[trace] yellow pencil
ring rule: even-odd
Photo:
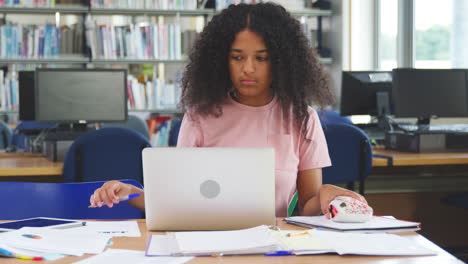
[[[308,234],[308,231],[313,229],[307,229],[309,230],[305,230],[296,232],[289,233],[285,235],[288,237],[294,237],[296,236]]]

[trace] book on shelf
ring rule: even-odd
[[[0,58],[46,58],[55,57],[61,54],[83,54],[82,39],[82,25],[76,24],[69,26],[56,27],[51,24],[39,25],[27,24],[7,23],[0,26]]]
[[[56,5],[73,4],[87,4],[87,0],[0,0],[0,7],[4,6],[11,7],[55,7]]]
[[[5,111],[17,110],[18,108],[19,97],[18,90],[18,81],[15,73],[9,73],[5,78],[3,70],[0,70],[0,110]]]
[[[173,60],[181,60],[184,54],[188,53],[188,48],[183,50],[182,43],[182,35],[186,33],[181,31],[181,24],[169,24],[143,23],[120,26],[105,24],[96,25],[95,23],[87,19],[86,24],[86,30],[87,44],[92,53],[93,58],[110,59],[150,59]],[[196,38],[186,38],[184,43],[185,47],[190,47],[193,42]],[[186,43],[191,40],[192,43]]]
[[[140,0],[136,1],[108,0],[91,0],[91,7],[100,8],[117,8],[140,9],[150,9],[173,10],[193,10],[197,9],[197,0]]]

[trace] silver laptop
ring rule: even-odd
[[[146,222],[149,230],[228,230],[239,229],[261,225],[275,225],[275,191],[274,150],[270,148],[145,148],[143,152],[143,168],[145,199]]]

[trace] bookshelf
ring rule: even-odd
[[[120,15],[124,16],[171,17],[184,17],[203,16],[205,21],[220,11],[213,9],[196,9],[192,10],[174,9],[163,10],[159,9],[114,8],[85,6],[86,5],[57,5],[53,7],[27,7],[5,6],[0,7],[0,11],[5,17],[10,14],[33,15],[43,15],[58,16],[63,15],[74,15],[84,17],[81,21],[83,28],[83,39],[86,37],[85,16],[89,15],[98,16],[103,16]],[[132,56],[131,57],[109,58],[98,56],[93,57],[89,51],[82,54],[60,54],[52,56],[32,57],[24,57],[2,56],[0,53],[0,64],[5,64],[9,65],[16,64],[36,65],[61,64],[79,64],[85,67],[96,65],[112,65],[121,64],[125,65],[134,64],[175,65],[182,65],[187,62],[186,56],[180,56],[180,58],[140,58]],[[332,15],[330,10],[304,9],[290,11],[294,16],[299,17],[328,17]],[[173,108],[150,108],[145,107],[137,109],[128,108],[130,112],[152,112],[160,114],[179,114],[183,112],[179,109]],[[7,114],[16,114],[18,110],[0,108],[0,113]],[[325,64],[333,63],[331,58],[320,58],[320,61]]]

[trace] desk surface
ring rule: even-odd
[[[373,150],[374,154],[379,154],[387,156],[391,156],[393,159],[393,166],[413,166],[436,165],[459,165],[468,164],[468,153],[464,152],[456,153],[421,153],[401,152],[393,150],[387,150],[382,147],[374,147]],[[389,166],[387,159],[383,158],[379,158],[373,157],[373,167],[384,167]]]
[[[8,153],[0,152],[0,177],[13,176],[33,176],[56,175],[62,175],[63,162],[53,162],[47,159],[39,154],[25,153],[20,152],[16,153]]]
[[[462,262],[422,236],[414,232],[400,233],[415,242],[437,251],[439,255],[433,256],[403,257],[362,256],[341,256],[333,254],[321,255],[267,257],[259,255],[251,256],[203,257],[194,258],[188,263],[192,264],[213,263],[221,263],[225,264],[234,263],[286,263],[284,264],[293,263],[297,264],[316,263],[327,263],[331,264],[340,263],[359,263],[386,264],[390,263],[394,264],[405,263],[405,264],[412,263],[437,264],[442,263],[446,264],[453,263],[462,264]],[[140,250],[145,250],[149,235],[157,232],[147,232],[146,226],[144,220],[138,220],[140,229],[142,236],[135,238],[113,238],[113,243],[109,248],[114,248]],[[35,264],[46,263],[51,263],[55,264],[70,263],[92,256],[93,255],[86,255],[82,257],[66,257],[52,262],[48,261],[46,262],[38,261],[30,262]],[[281,229],[303,229],[303,228],[287,224],[279,217],[277,221]],[[15,264],[26,263],[26,261],[15,259],[2,259],[2,263]]]

